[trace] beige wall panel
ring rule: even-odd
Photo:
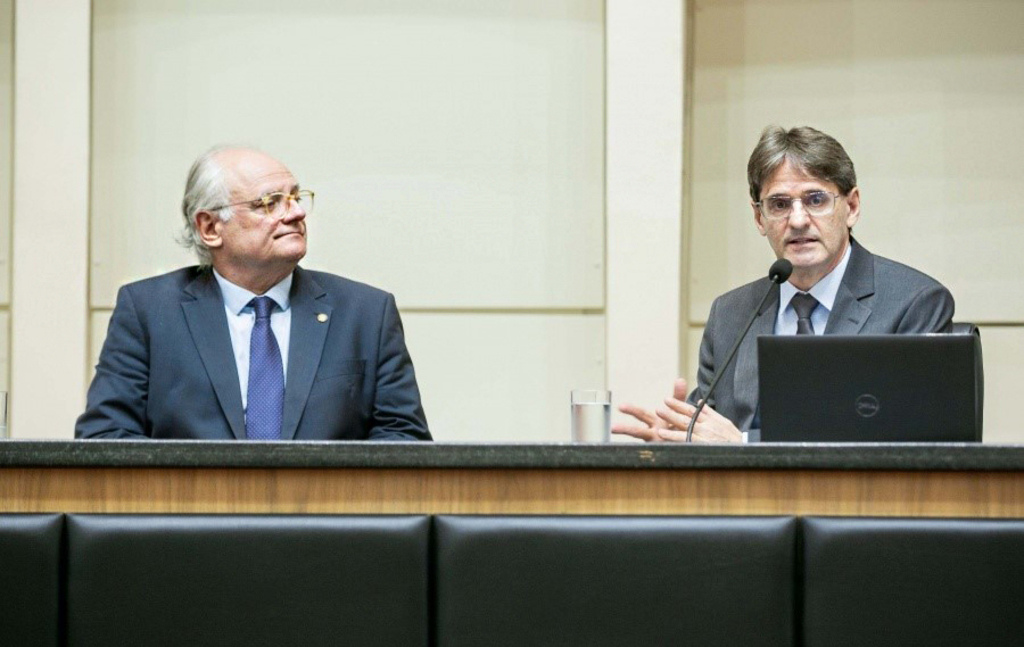
[[[670,388],[680,369],[681,290],[683,278],[681,274],[684,86],[684,3],[677,0],[651,0],[641,3],[625,0],[613,0],[607,3],[607,325],[608,384],[621,401],[639,404]]]
[[[686,353],[686,362],[682,373],[677,376],[686,379],[688,392],[695,388],[701,338],[703,333],[703,326],[695,326],[691,325],[683,328],[680,339]],[[671,395],[672,381],[669,380],[655,388],[650,389],[634,403],[646,408],[651,409],[662,405],[665,398]],[[612,420],[628,421],[630,419],[622,414],[616,414]]]
[[[0,390],[5,391],[9,391],[10,380],[9,365],[9,339],[10,313],[6,310],[0,310]]]
[[[403,315],[408,346],[414,362],[428,421],[435,440],[459,442],[569,442],[569,394],[573,388],[605,388],[604,317],[597,315],[505,314],[441,314],[407,313]]]
[[[664,399],[672,395],[673,381],[676,377],[681,377],[687,381],[687,390],[691,392],[696,385],[697,368],[699,359],[699,348],[703,330],[703,326],[688,326],[684,325],[679,336],[679,342],[686,354],[686,361],[680,373],[658,384],[651,385],[641,394],[633,398],[633,403],[648,409],[653,409],[663,405]],[[613,422],[627,422],[634,423],[635,420],[621,413],[613,412]],[[622,437],[615,440],[628,440]],[[616,399],[617,405],[620,399]]]
[[[857,165],[864,212],[856,234],[869,249],[917,267],[944,282],[958,299],[957,319],[996,322],[1024,320],[1024,293],[1017,256],[1024,243],[1019,187],[1024,168],[1024,3],[1013,1],[960,2],[839,0],[807,2],[697,0],[695,19],[693,241],[690,250],[692,320],[702,323],[716,294],[763,275],[773,256],[753,225],[745,178],[745,163],[764,125],[813,125],[837,137]]]
[[[10,304],[10,243],[12,167],[13,103],[13,0],[0,0],[0,304]],[[3,340],[6,348],[7,337]]]
[[[983,438],[985,443],[1024,443],[1024,425],[1021,420],[1019,403],[1024,382],[1022,371],[1024,364],[1024,326],[1007,327],[982,327],[982,338],[985,379],[985,404]]]
[[[435,440],[455,442],[568,442],[569,426],[569,391],[574,388],[604,388],[604,317],[596,315],[492,314],[445,314],[403,313],[407,344],[413,359],[427,417]],[[90,376],[98,359],[111,311],[94,311],[92,320]]]
[[[90,0],[50,0],[46,2],[19,2],[15,14],[14,114],[11,251],[12,255],[10,329],[11,416],[9,430],[14,438],[70,437],[84,400],[88,316],[89,84]]]
[[[295,0],[286,6],[267,0],[97,0],[93,3],[92,306],[112,306],[118,284],[190,262],[171,240],[179,228],[178,207],[188,165],[199,152],[220,141],[258,144],[290,165],[303,184],[318,191],[307,265],[357,278],[395,291],[409,307],[521,307],[598,308],[603,306],[603,157],[604,135],[603,4],[592,0],[444,1]]]

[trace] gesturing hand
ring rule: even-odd
[[[660,431],[669,429],[670,423],[660,417],[654,412],[628,403],[620,405],[619,410],[631,416],[643,424],[641,426],[618,423],[612,426],[611,431],[616,434],[628,435],[649,442],[655,442],[664,440],[660,435]],[[673,388],[673,397],[681,399],[685,399],[687,393],[685,380],[677,378]]]
[[[665,400],[665,405],[653,411],[647,410],[628,403],[620,406],[619,410],[637,419],[643,426],[618,423],[612,426],[612,433],[627,435],[649,442],[668,441],[686,442],[686,430],[696,407],[686,402],[687,386],[685,379],[677,379],[673,386],[673,396]],[[697,420],[693,433],[693,440],[700,442],[742,442],[742,434],[731,421],[706,405]]]

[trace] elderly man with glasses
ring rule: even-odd
[[[860,217],[860,195],[853,164],[843,147],[833,137],[807,126],[787,130],[771,126],[764,131],[748,162],[748,178],[754,222],[761,235],[766,237],[777,258],[790,260],[794,269],[788,281],[777,288],[740,347],[735,360],[726,367],[712,400],[700,413],[693,431],[693,439],[717,442],[736,442],[748,431],[750,440],[759,439],[757,388],[757,334],[875,334],[944,332],[950,330],[955,304],[949,291],[935,280],[914,269],[872,254],[852,238],[852,229]],[[769,286],[768,277],[720,295],[712,306],[701,342],[697,387],[688,395],[685,380],[678,380],[664,406],[653,411],[627,404],[620,408],[642,424],[617,424],[612,431],[650,441],[686,439],[686,430],[701,398]]]
[[[284,164],[258,150],[238,147],[217,147],[198,157],[189,174],[182,204],[187,244],[196,250],[200,264],[124,286],[119,292],[85,410],[76,423],[76,436],[83,438],[176,438],[232,440],[427,440],[431,439],[393,295],[331,274],[306,270],[298,266],[307,249],[307,217],[312,213],[314,192],[303,189]]]

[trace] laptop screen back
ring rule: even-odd
[[[928,335],[838,336],[764,336],[758,337],[761,440],[767,442],[962,442],[981,441],[981,420],[980,339],[974,335],[936,334]]]

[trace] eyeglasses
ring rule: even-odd
[[[835,207],[836,201],[840,196],[833,193],[821,191],[810,191],[797,198],[785,195],[771,196],[753,204],[761,211],[763,216],[770,220],[779,220],[789,217],[794,207],[794,203],[799,202],[803,205],[804,210],[809,216],[818,218],[831,215]]]
[[[299,190],[292,192],[276,192],[265,194],[255,199],[209,208],[208,211],[216,211],[225,208],[247,204],[252,211],[263,217],[282,218],[286,216],[290,208],[290,203],[294,202],[302,208],[306,215],[310,215],[313,210],[315,193],[310,190]]]

